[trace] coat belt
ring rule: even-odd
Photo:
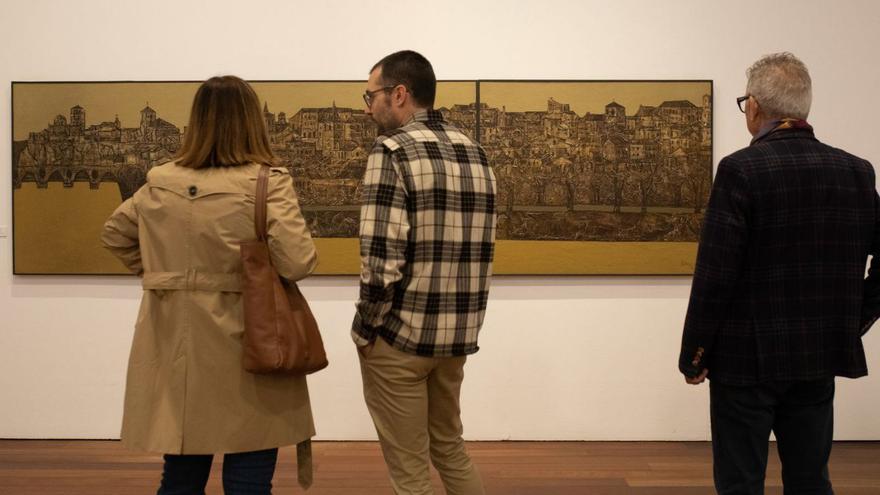
[[[231,292],[241,292],[241,273],[218,273],[204,272],[192,269],[182,272],[144,272],[142,283],[144,290],[179,290],[202,291]]]

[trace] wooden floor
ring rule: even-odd
[[[469,442],[469,449],[482,474],[488,494],[521,495],[560,495],[583,494],[606,495],[634,494],[639,495],[707,495],[715,493],[712,487],[710,444],[703,442]],[[159,479],[162,457],[127,452],[116,441],[56,441],[0,440],[0,495],[155,494]],[[312,495],[363,495],[391,493],[384,464],[377,444],[372,442],[319,442],[314,445],[315,483],[308,493]],[[880,494],[880,442],[846,442],[835,444],[830,465],[836,495]],[[275,494],[302,493],[295,480],[295,451],[282,449],[275,478]],[[778,461],[771,446],[771,464],[768,470],[767,494],[782,494]],[[219,471],[215,463],[207,494],[221,494]],[[438,476],[433,473],[437,494],[443,493]]]

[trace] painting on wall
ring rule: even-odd
[[[483,143],[498,176],[498,241],[495,270],[499,274],[692,274],[701,217],[711,183],[711,81],[595,81],[441,81],[435,105],[448,121]],[[13,82],[13,135],[12,158],[14,265],[15,274],[123,274],[127,270],[99,245],[100,229],[109,214],[144,183],[148,169],[171,160],[180,147],[197,82]],[[304,213],[321,255],[320,274],[358,274],[359,267],[357,238],[360,182],[377,128],[363,111],[363,81],[252,81],[260,98],[273,149],[292,173]]]
[[[479,134],[498,179],[498,245],[496,263],[500,268],[517,266],[516,273],[551,274],[692,274],[699,232],[712,181],[712,81],[479,81]]]
[[[122,274],[128,271],[100,245],[99,235],[104,221],[118,205],[141,187],[150,168],[170,161],[181,146],[191,103],[200,82],[92,82],[48,83],[13,83],[13,144],[12,157],[14,265],[15,274]],[[350,274],[359,272],[358,240],[359,188],[367,157],[378,130],[365,112],[362,94],[366,83],[351,81],[252,81],[262,104],[272,148],[292,172],[302,209],[322,257],[318,274]],[[476,134],[476,83],[472,81],[443,81],[438,84],[437,105],[448,119],[474,138]]]

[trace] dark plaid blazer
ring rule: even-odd
[[[861,337],[880,314],[880,261],[873,257],[868,278],[864,278],[867,258],[880,250],[880,200],[876,191],[874,170],[869,162],[819,142],[810,129],[786,129],[773,132],[720,161],[704,220],[690,300],[684,327],[679,367],[683,373],[706,367],[712,380],[731,385],[750,385],[767,381],[806,380],[835,376],[858,377],[868,374]]]
[[[485,315],[492,269],[496,224],[495,203],[496,181],[483,149],[462,132],[445,122],[439,111],[419,111],[405,125],[378,138],[370,154],[364,179],[360,226],[361,273],[360,296],[352,329],[352,338],[360,346],[380,337],[401,351],[423,356],[444,357],[470,354],[478,351],[478,335]]]

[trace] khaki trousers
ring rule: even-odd
[[[407,354],[392,347],[379,336],[374,343],[358,349],[361,367],[365,400],[377,431],[385,460],[388,467],[394,492],[398,495],[433,494],[429,470],[429,459],[439,473],[448,495],[484,495],[481,477],[467,454],[462,436],[459,399],[466,356],[433,358]]]

